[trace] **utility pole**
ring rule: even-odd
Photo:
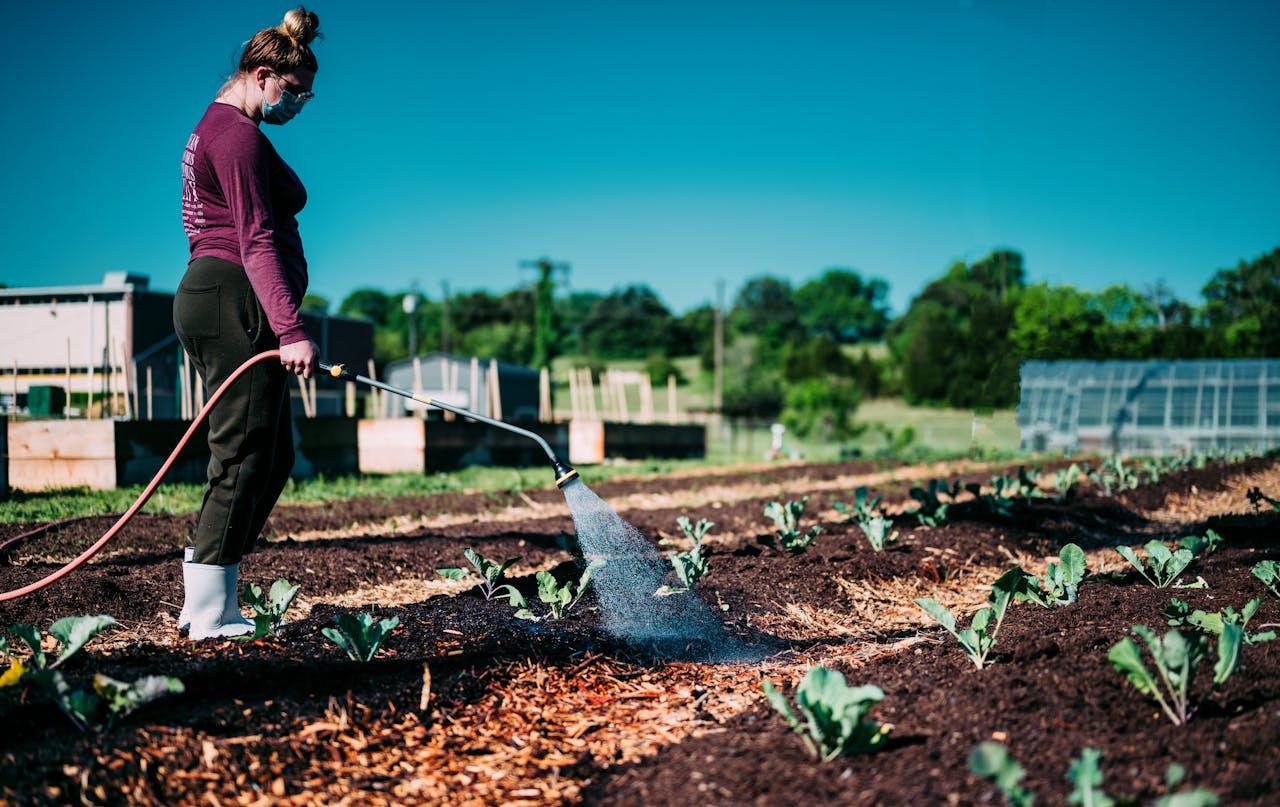
[[[555,287],[554,272],[559,271],[567,274],[570,267],[569,262],[556,262],[547,257],[531,260],[521,260],[518,265],[522,268],[532,268],[538,271],[538,278],[535,282],[535,318],[534,349],[532,363],[535,368],[548,367],[555,353],[554,338],[555,321],[554,316],[554,291]]]
[[[409,354],[410,358],[416,357],[418,353],[416,315],[419,303],[419,297],[416,283],[414,283],[410,291],[403,296],[402,307],[409,320]]]
[[[725,283],[723,279],[718,279],[716,283],[716,298],[714,328],[714,369],[713,406],[718,426],[723,407],[724,369],[724,298]]]
[[[442,352],[447,355],[450,353],[450,290],[448,280],[441,280],[442,294],[442,315],[441,330]]]

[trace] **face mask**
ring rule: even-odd
[[[280,100],[274,103],[270,103],[264,98],[262,109],[263,121],[270,124],[281,125],[287,122],[297,115],[310,97],[312,93],[295,94],[281,87],[281,93]]]

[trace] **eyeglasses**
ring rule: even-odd
[[[283,76],[273,72],[272,74],[280,81],[282,90],[288,93],[296,98],[297,103],[304,104],[315,97],[314,92],[306,91],[302,91],[299,85],[293,85],[286,81]]]

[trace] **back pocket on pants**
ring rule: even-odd
[[[186,287],[180,285],[175,296],[174,309],[175,329],[186,338],[220,338],[220,284],[210,286],[198,287]]]

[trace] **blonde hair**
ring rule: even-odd
[[[237,74],[247,73],[259,66],[267,66],[278,74],[285,74],[304,67],[315,73],[318,67],[316,58],[310,46],[311,42],[320,35],[318,15],[302,6],[298,6],[287,11],[280,25],[259,30],[245,45],[239,61]]]

